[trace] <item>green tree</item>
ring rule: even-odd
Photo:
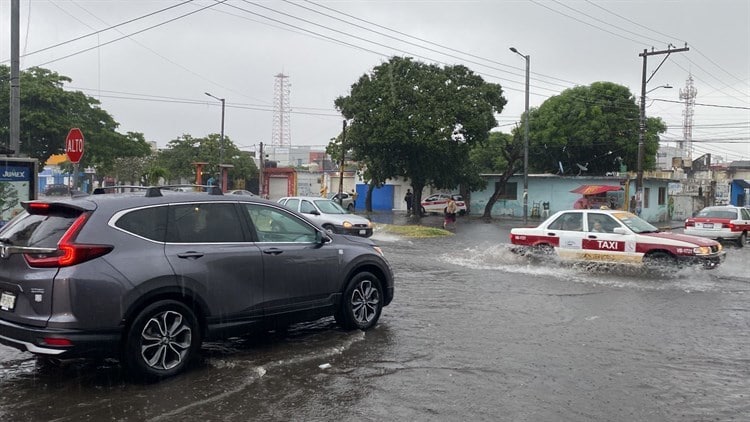
[[[439,188],[454,188],[459,185],[476,181],[469,169],[469,152],[472,146],[487,139],[490,129],[497,125],[494,115],[500,112],[506,103],[500,85],[488,83],[463,65],[442,67],[417,62],[410,58],[394,57],[387,62],[375,67],[371,73],[363,75],[351,88],[351,95],[335,99],[335,105],[351,123],[347,132],[346,145],[356,159],[362,161],[376,181],[381,182],[391,177],[400,176],[408,178],[414,190],[414,203],[420,203],[422,189],[429,184]]]
[[[217,134],[211,134],[203,138],[193,138],[190,134],[185,134],[180,137],[169,142],[166,148],[159,153],[155,166],[166,171],[167,179],[175,181],[182,178],[191,179],[195,178],[195,162],[205,162],[204,175],[212,175],[219,173],[219,162],[221,143],[221,136]],[[251,156],[239,150],[229,138],[225,136],[223,150],[224,164],[229,164],[233,166],[228,172],[229,180],[240,179],[247,180],[257,176],[258,170]],[[207,176],[202,180],[208,180]]]
[[[634,97],[626,87],[609,82],[597,82],[587,86],[580,86],[563,91],[560,95],[549,98],[538,109],[531,111],[529,165],[536,171],[558,173],[561,163],[565,174],[584,172],[596,175],[619,170],[620,161],[632,169],[636,168],[637,162],[639,134],[639,109]],[[660,118],[647,118],[643,169],[654,169],[659,134],[667,130]]]
[[[81,128],[85,139],[85,152],[81,162],[82,167],[95,166],[98,172],[108,170],[116,157],[146,156],[150,149],[141,134],[129,133],[124,135],[115,131],[119,125],[107,112],[100,108],[99,101],[78,91],[71,91],[64,89],[64,84],[71,82],[70,78],[46,69],[34,67],[20,73],[21,92],[20,127],[20,153],[37,159],[43,164],[51,155],[63,153],[65,148],[64,141],[69,130],[74,127]],[[0,66],[0,139],[9,139],[9,95],[10,73],[9,66]]]
[[[479,173],[485,173],[500,174],[500,178],[495,185],[483,212],[483,218],[490,219],[492,209],[499,198],[505,194],[507,180],[523,168],[523,138],[520,130],[516,127],[511,134],[496,132],[491,133],[486,143],[475,145],[470,154],[470,159],[473,167]]]

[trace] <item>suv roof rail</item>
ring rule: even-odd
[[[156,197],[163,196],[161,190],[164,189],[173,190],[176,188],[200,188],[201,190],[205,189],[209,195],[224,195],[220,187],[215,185],[205,185],[183,184],[178,185],[143,186],[123,185],[117,185],[95,188],[92,194],[105,194],[111,192],[116,189],[137,189],[146,191],[145,197]],[[73,196],[83,196],[88,194],[78,191],[81,194]]]

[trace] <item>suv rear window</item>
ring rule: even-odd
[[[235,207],[232,203],[204,203],[202,204],[183,204],[169,206],[169,222],[166,241],[171,243],[244,242],[245,238],[243,227]]]
[[[148,239],[161,242],[165,240],[167,220],[167,206],[160,206],[141,209],[130,212],[118,219],[114,226],[126,231]]]
[[[4,243],[19,246],[50,248],[55,248],[62,237],[75,220],[80,215],[79,211],[68,209],[61,209],[44,215],[34,214],[29,214],[4,227],[0,233],[0,237]]]

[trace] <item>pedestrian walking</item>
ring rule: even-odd
[[[413,211],[413,195],[410,189],[407,189],[407,191],[405,195],[404,200],[406,202],[407,210],[407,216],[412,215]]]
[[[451,227],[455,229],[456,221],[457,206],[453,198],[449,198],[449,199],[445,209],[445,216],[443,226],[444,229],[447,229]]]

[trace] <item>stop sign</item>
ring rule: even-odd
[[[72,128],[69,132],[66,138],[65,143],[65,152],[68,158],[71,162],[75,164],[79,163],[84,151],[84,137],[80,129],[76,128]]]

